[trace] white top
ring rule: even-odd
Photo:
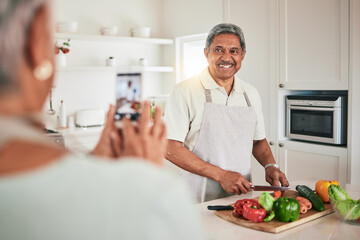
[[[191,205],[188,193],[184,186],[179,184],[174,178],[153,165],[134,159],[113,162],[101,160],[94,158],[70,155],[47,166],[28,173],[0,177],[0,239],[47,239],[58,240],[71,239],[154,239],[158,240],[179,239],[204,239],[202,227],[200,225],[195,205]]]
[[[168,139],[183,142],[185,147],[192,151],[196,143],[199,133],[203,115],[205,100],[204,86],[207,89],[211,89],[211,95],[213,103],[231,106],[247,106],[247,103],[243,94],[245,90],[254,109],[257,117],[257,120],[253,140],[260,140],[265,138],[265,129],[262,111],[262,105],[260,97],[257,90],[251,85],[236,77],[233,89],[229,96],[227,95],[226,90],[218,85],[213,79],[206,68],[198,75],[190,79],[184,81],[176,85],[167,103],[165,113],[165,121],[167,125]],[[222,127],[220,123],[218,127]]]

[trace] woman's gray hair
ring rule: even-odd
[[[236,35],[239,38],[241,47],[242,49],[242,54],[246,49],[246,47],[244,35],[242,29],[236,25],[228,23],[222,23],[213,27],[210,31],[207,37],[205,46],[208,52],[209,50],[210,52],[210,46],[213,41],[214,37],[220,34],[228,34],[228,33]]]
[[[25,47],[29,27],[37,10],[51,0],[1,0],[0,3],[0,94],[17,84],[16,76],[16,73],[19,69],[19,64],[25,56]]]

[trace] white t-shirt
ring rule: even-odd
[[[186,188],[178,183],[171,175],[152,165],[136,159],[132,159],[115,162],[103,161],[93,158],[70,155],[62,159],[35,171],[14,175],[0,177],[0,239],[54,240],[77,239],[95,240],[102,239],[152,239],[156,240],[183,239],[205,239],[195,205],[191,202]]]
[[[247,106],[247,102],[243,94],[245,90],[254,109],[257,117],[257,120],[253,140],[260,140],[265,138],[265,129],[263,116],[261,99],[256,89],[248,83],[243,81],[236,77],[235,78],[234,86],[229,96],[227,94],[224,88],[219,86],[213,79],[206,68],[198,75],[188,80],[186,80],[176,85],[166,105],[165,116],[165,121],[167,125],[168,139],[183,142],[185,147],[192,151],[196,143],[200,130],[204,109],[204,105],[206,102],[204,89],[210,89],[211,91],[212,102],[215,103],[230,106]],[[219,123],[219,127],[221,128],[221,123]]]

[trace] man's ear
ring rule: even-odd
[[[204,48],[204,54],[207,59],[208,56],[208,52],[207,48]]]
[[[46,6],[42,6],[37,10],[35,14],[32,22],[29,28],[27,46],[27,51],[28,63],[31,68],[34,68],[40,64],[45,60],[48,60],[49,56],[49,41],[51,41],[49,38],[51,37],[47,20],[48,20],[48,9]]]
[[[243,60],[246,54],[246,50],[242,51],[241,62]]]

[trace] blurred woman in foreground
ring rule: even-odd
[[[111,106],[108,115],[108,120],[98,145],[92,154],[113,157],[122,157],[117,161],[107,161],[91,156],[76,156],[50,143],[43,136],[39,122],[36,117],[42,108],[52,85],[54,76],[54,61],[49,0],[1,0],[0,5],[0,239],[203,239],[196,213],[192,207],[186,189],[154,164],[161,165],[166,141],[164,124],[157,109],[154,125],[149,128],[150,107],[148,102],[143,105],[143,113],[136,129],[132,125],[127,119],[123,120],[122,138],[117,133],[112,122],[114,110]]]

